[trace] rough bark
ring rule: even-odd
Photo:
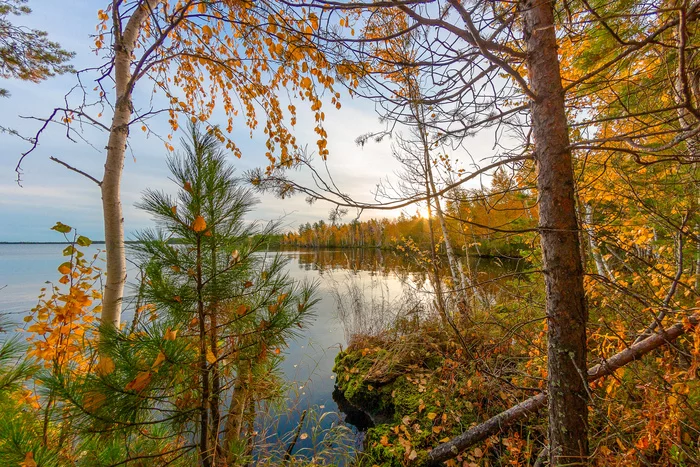
[[[147,18],[148,12],[155,0],[147,0],[135,9],[122,31],[118,11],[114,13],[115,20],[114,57],[115,87],[116,93],[115,108],[109,135],[104,173],[101,185],[105,235],[106,263],[106,279],[102,303],[101,324],[119,327],[124,288],[126,280],[126,261],[125,254],[123,217],[120,193],[121,178],[123,170],[129,131],[129,124],[133,111],[131,73],[132,56],[142,25]]]
[[[583,274],[574,197],[575,188],[570,147],[554,25],[553,5],[550,1],[526,0],[521,3],[530,87],[535,96],[531,103],[532,132],[534,137],[539,199],[539,223],[546,291],[546,309],[548,321],[549,460],[551,466],[587,465],[588,453],[587,387],[580,373],[586,369],[586,332],[587,314],[583,284]]]
[[[508,426],[525,419],[546,406],[548,397],[546,393],[540,393],[520,403],[463,433],[449,441],[439,445],[428,454],[427,465],[434,466],[441,465],[445,461],[456,457],[459,453],[497,433]],[[680,336],[696,327],[700,322],[700,314],[696,314],[689,317],[686,322],[678,322],[664,331],[652,335],[642,341],[627,348],[588,370],[587,379],[591,382],[609,375],[618,369],[638,359],[648,353],[675,340]]]

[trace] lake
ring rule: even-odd
[[[280,435],[285,443],[298,424],[301,413],[305,410],[310,410],[303,430],[310,430],[297,444],[296,449],[312,449],[317,434],[343,422],[344,416],[338,413],[338,405],[333,401],[334,377],[332,370],[335,356],[347,343],[348,336],[354,331],[373,331],[389,322],[392,310],[400,306],[405,297],[418,295],[430,301],[430,289],[425,273],[395,253],[376,250],[347,250],[290,250],[277,252],[289,260],[286,270],[296,280],[317,280],[320,300],[315,309],[315,317],[300,338],[290,343],[280,369],[289,383],[289,401],[285,407],[278,406],[270,410],[266,424],[272,428],[267,434],[270,443]],[[13,322],[23,324],[22,319],[36,303],[40,289],[46,282],[60,278],[57,268],[64,260],[61,253],[66,244],[34,244],[16,245],[0,244],[0,313]],[[471,259],[471,267],[490,277],[515,266]],[[87,256],[96,253],[104,245],[94,245],[84,250]],[[136,278],[135,267],[130,264],[129,278]],[[356,432],[351,426],[348,435],[352,438]],[[130,313],[126,310],[124,320],[128,319]]]

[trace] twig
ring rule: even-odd
[[[83,171],[72,166],[63,161],[60,160],[55,157],[51,156],[50,159],[51,160],[58,163],[71,170],[81,175],[82,175],[91,180],[99,186],[101,187],[102,183],[101,181]]]
[[[287,448],[284,458],[283,463],[284,466],[291,459],[291,455],[294,448],[300,435],[303,425],[304,420],[307,412],[307,410],[304,410],[301,415],[298,425],[296,429],[295,434],[293,439]]]

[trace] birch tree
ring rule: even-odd
[[[208,129],[238,158],[243,154],[230,136],[237,114],[251,130],[261,127],[267,138],[265,153],[269,161],[268,169],[289,167],[296,157],[298,143],[289,128],[296,124],[297,112],[293,100],[297,98],[308,102],[315,118],[314,131],[318,135],[317,150],[322,158],[328,153],[318,88],[330,92],[333,105],[339,107],[332,77],[328,75],[329,63],[309,39],[319,27],[318,18],[314,13],[290,10],[277,1],[250,2],[231,0],[115,0],[98,12],[99,23],[93,44],[102,62],[78,73],[79,84],[66,96],[66,106],[54,108],[48,117],[40,119],[41,127],[33,139],[33,144],[21,157],[17,167],[20,177],[22,159],[37,149],[42,132],[51,124],[64,125],[69,137],[79,137],[83,125],[95,127],[107,134],[104,173],[99,177],[80,169],[80,164],[52,158],[56,162],[88,178],[98,186],[102,196],[107,264],[101,324],[119,326],[126,272],[124,245],[124,223],[120,192],[121,180],[130,133],[135,127],[150,133],[149,120],[162,114],[167,116],[173,132],[177,130],[181,119],[205,122],[212,117],[216,108],[222,108],[225,122],[221,127],[209,125]],[[135,89],[157,94],[150,102],[134,102]],[[162,135],[166,149],[172,152],[171,135]],[[93,79],[94,91],[85,83]]]

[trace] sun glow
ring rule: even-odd
[[[416,209],[416,215],[417,215],[422,218],[429,218],[429,211],[427,205],[428,204],[421,203],[415,205]]]

